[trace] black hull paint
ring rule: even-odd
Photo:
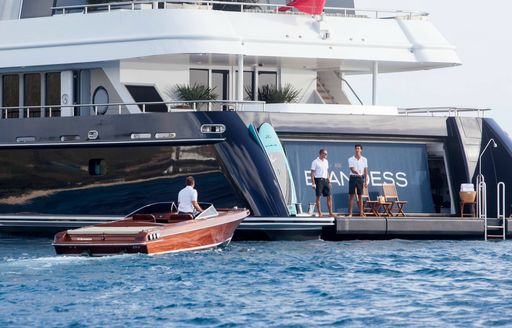
[[[201,200],[214,203],[220,207],[249,207],[254,215],[275,216],[287,215],[285,204],[274,178],[272,168],[255,141],[249,137],[247,129],[235,112],[189,112],[136,115],[16,120],[0,120],[0,213],[22,213],[80,215],[124,215],[147,203],[177,199],[177,194],[184,184],[184,176],[195,175]],[[201,124],[223,124],[228,128],[224,134],[217,133],[207,134],[201,132]],[[91,161],[101,161],[101,175],[91,175]],[[31,136],[37,140],[32,144],[16,144],[16,137]],[[174,133],[176,137],[168,140],[154,139],[155,133]],[[131,137],[132,133],[151,134],[151,139],[134,141]],[[77,142],[60,142],[60,136],[79,136]],[[97,130],[100,137],[96,140],[86,140],[90,130]]]
[[[456,192],[460,184],[471,179],[465,171],[459,169],[467,160],[461,150],[463,146],[455,129],[453,118],[438,118],[415,117],[260,113],[211,112],[187,112],[183,113],[161,113],[81,117],[0,120],[0,214],[17,213],[84,215],[123,215],[146,203],[175,199],[186,175],[196,175],[201,200],[214,203],[220,207],[240,206],[250,208],[252,216],[287,217],[287,209],[268,158],[249,133],[247,126],[251,122],[258,126],[264,122],[270,122],[281,136],[303,140],[346,140],[371,139],[399,142],[405,140],[441,142],[445,144],[452,186]],[[492,137],[505,146],[493,151],[493,157],[484,158],[484,174],[489,177],[498,176],[508,184],[511,176],[505,169],[511,158],[511,141],[493,120],[484,119],[484,142]],[[107,174],[92,177],[89,173],[88,166],[91,159],[105,160]],[[227,129],[223,134],[205,134],[201,132],[201,124],[224,124]],[[16,137],[33,136],[37,141],[32,144],[16,144]],[[177,137],[167,140],[155,140],[154,133],[175,133]],[[150,140],[132,140],[131,133],[151,133]],[[60,142],[60,136],[79,136],[81,140],[74,142]],[[88,140],[87,135],[90,130],[99,131],[98,140]],[[510,196],[507,196],[506,216],[510,215]],[[491,191],[489,204],[496,200]]]

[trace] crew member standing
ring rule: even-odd
[[[329,167],[327,157],[328,154],[326,149],[321,149],[319,152],[319,156],[312,162],[311,169],[312,186],[315,191],[316,195],[316,205],[319,217],[323,216],[322,215],[320,203],[320,197],[322,196],[327,197],[327,203],[329,214],[329,216],[334,216],[332,209],[332,205],[331,186],[328,167]]]
[[[348,160],[350,170],[349,187],[349,204],[348,208],[349,212],[349,217],[353,216],[352,215],[353,202],[356,192],[358,196],[358,205],[360,213],[360,216],[364,216],[363,205],[362,201],[363,187],[366,188],[368,187],[368,166],[367,159],[362,156],[363,146],[357,143],[354,148],[355,152],[354,156],[350,157]]]

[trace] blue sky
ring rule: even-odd
[[[463,64],[458,67],[408,73],[384,74],[379,77],[379,105],[390,105],[403,107],[447,106],[493,108],[489,116],[495,118],[505,131],[512,135],[512,47],[511,43],[512,39],[512,0],[498,0],[480,1],[474,0],[356,0],[356,7],[361,8],[414,10],[430,12],[430,19],[450,43],[455,46]],[[350,77],[349,79],[358,93],[362,95],[366,103],[371,103],[371,77]]]

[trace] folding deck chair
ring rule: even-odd
[[[393,184],[384,183],[383,186],[383,191],[386,202],[391,201],[392,205],[390,209],[391,214],[395,208],[396,209],[395,214],[397,216],[405,216],[405,214],[403,210],[405,205],[407,204],[407,201],[400,201],[397,192],[396,186],[393,182]]]
[[[371,200],[369,194],[368,189],[367,187],[363,187],[363,193],[361,196],[363,203],[363,213],[366,215],[370,215],[379,216],[378,210],[379,206],[379,202],[377,201]]]

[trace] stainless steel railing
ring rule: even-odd
[[[229,7],[230,11],[251,12],[257,12],[278,14],[283,13],[279,8],[287,8],[286,13],[302,14],[292,7],[288,7],[284,5],[261,3],[239,2],[235,2],[208,0],[169,0],[165,1],[137,0],[132,1],[123,1],[99,4],[95,4],[64,6],[58,6],[52,7],[53,15],[73,13],[81,13],[85,14],[102,11],[110,12],[116,10],[166,9],[174,8],[191,8],[191,6],[201,9],[213,10],[218,8],[223,11],[222,7]],[[417,11],[387,10],[363,9],[332,7],[325,7],[324,12],[325,16],[344,16],[383,19],[395,18],[410,19],[428,16],[428,13]]]
[[[17,118],[52,117],[59,116],[100,115],[130,114],[134,114],[150,112],[172,112],[195,111],[242,111],[267,112],[267,104],[262,101],[211,100],[196,100],[194,101],[143,102],[121,103],[89,104],[61,105],[24,106],[14,107],[0,107],[0,119]],[[491,109],[444,107],[437,108],[425,108],[399,109],[398,114],[402,116],[416,115],[417,116],[460,116],[463,114],[472,113],[479,117],[483,117],[483,113]],[[318,108],[319,104],[308,104],[312,106],[311,114],[319,113]],[[339,115],[347,112],[347,106],[340,105]],[[294,112],[293,108],[287,111]],[[356,106],[353,108],[360,108],[360,106]]]
[[[198,111],[240,111],[244,110],[265,111],[265,107],[266,103],[261,101],[243,101],[221,100],[198,100],[194,101],[184,101],[150,102],[117,103],[95,104],[57,105],[32,106],[10,107],[0,107],[0,118],[4,119],[11,118],[28,118],[61,116],[62,111],[66,111],[73,114],[68,116],[83,115],[87,115],[122,114],[156,112],[160,112],[164,111],[169,112]]]
[[[502,239],[506,241],[506,237],[507,231],[506,232],[505,202],[505,197],[506,187],[504,182],[499,182],[497,185],[497,219],[502,222],[501,223]]]
[[[484,117],[485,112],[492,110],[489,108],[471,108],[449,107],[419,107],[417,108],[400,108],[399,111],[402,115],[409,116],[415,115],[440,116],[453,116],[457,117],[464,113],[470,113],[474,114],[478,117]]]

